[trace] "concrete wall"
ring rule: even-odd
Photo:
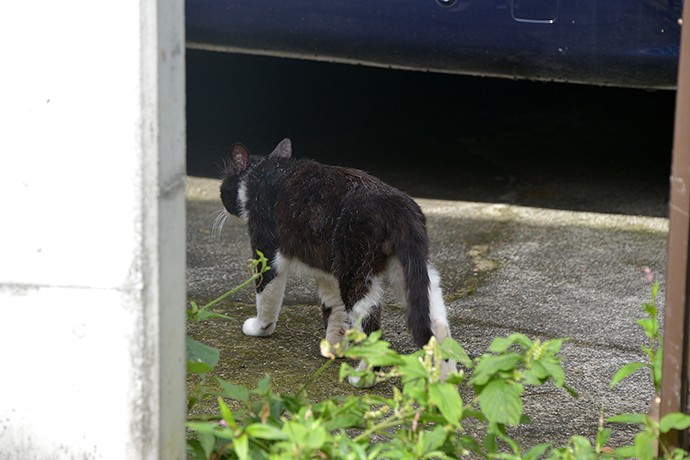
[[[183,0],[120,2],[38,0],[5,4],[0,19],[1,72],[0,86],[0,356],[0,459],[51,458],[175,459],[184,457],[184,272],[185,236],[184,179],[184,35]]]

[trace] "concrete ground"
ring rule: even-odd
[[[189,175],[212,177],[233,142],[243,142],[254,154],[267,154],[281,138],[292,137],[295,156],[365,169],[418,199],[428,217],[433,260],[441,274],[453,335],[473,357],[481,354],[494,337],[520,331],[535,339],[570,338],[562,350],[568,383],[579,392],[578,400],[552,387],[526,391],[525,410],[534,421],[516,434],[525,446],[547,441],[562,445],[574,433],[594,437],[601,410],[607,415],[646,410],[653,392],[649,376],[640,373],[611,391],[607,383],[621,364],[644,359],[640,349],[645,337],[634,321],[642,316],[641,304],[650,299],[650,287],[642,271],[648,266],[662,282],[662,306],[666,257],[668,185],[675,93],[450,76],[187,50],[187,165]],[[287,297],[275,334],[268,338],[245,337],[240,330],[244,320],[254,315],[253,295],[248,289],[218,308],[233,318],[191,326],[190,333],[221,349],[220,375],[234,382],[251,385],[270,372],[279,391],[294,391],[323,363],[318,346],[323,333],[315,286],[311,279],[294,279],[288,284]],[[218,296],[248,276],[246,261],[252,256],[244,224],[231,218],[219,239],[211,234],[213,214],[221,208],[216,180],[188,178],[188,297],[200,303]],[[414,351],[398,305],[393,304],[384,310],[384,336],[400,352]],[[359,391],[339,382],[335,365],[308,392],[313,399]],[[617,445],[631,441],[634,431],[617,428],[612,442]]]
[[[440,271],[453,335],[473,357],[480,355],[494,337],[521,331],[534,339],[568,338],[562,353],[568,383],[580,394],[577,400],[552,386],[529,391],[524,396],[525,411],[533,420],[515,433],[525,447],[544,441],[562,445],[573,434],[594,438],[601,411],[607,416],[625,412],[646,412],[653,392],[649,376],[640,374],[609,390],[608,384],[615,371],[625,363],[644,359],[640,347],[646,340],[635,320],[642,317],[641,303],[650,300],[650,287],[642,271],[647,266],[664,282],[668,220],[662,217],[640,217],[664,215],[663,193],[646,200],[633,185],[626,196],[619,186],[592,185],[587,189],[574,183],[508,184],[509,179],[495,177],[501,201],[482,196],[482,202],[419,197],[418,201],[427,215],[433,262]],[[252,290],[246,290],[218,306],[217,311],[231,316],[233,320],[217,320],[189,327],[191,335],[221,350],[221,360],[216,373],[233,382],[250,386],[269,372],[278,391],[293,392],[324,362],[318,347],[323,334],[321,316],[313,280],[298,278],[289,281],[283,309],[275,334],[268,338],[247,337],[240,332],[243,321],[254,314]],[[201,303],[219,295],[249,276],[246,262],[251,255],[245,224],[235,219],[228,220],[219,239],[212,235],[213,213],[221,208],[217,180],[189,177],[187,189],[188,233],[188,298]],[[556,190],[580,190],[580,197],[572,202],[586,202],[594,194],[608,196],[626,206],[625,215],[586,211],[560,210],[548,205],[548,196],[560,199]],[[413,351],[400,307],[393,304],[384,310],[384,336],[400,353]],[[313,399],[359,391],[337,380],[338,367],[333,365],[308,392]],[[611,442],[615,445],[631,441],[634,431],[618,426]],[[407,183],[414,196],[444,196]],[[517,195],[529,197],[534,206],[510,204]],[[373,391],[389,392],[388,388],[377,387]]]

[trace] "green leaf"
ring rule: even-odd
[[[213,347],[208,346],[189,337],[186,337],[187,368],[189,372],[195,374],[204,374],[209,372],[215,367],[218,362],[220,354],[219,350]]]
[[[187,361],[187,372],[191,374],[199,375],[203,375],[208,373],[212,371],[213,367],[209,366],[208,364],[201,362],[193,362]]]
[[[489,347],[489,351],[496,353],[502,353],[508,350],[508,348],[515,343],[508,338],[496,337],[498,338],[494,338]]]
[[[433,451],[441,447],[444,443],[448,434],[443,426],[436,426],[432,431],[428,432],[424,432],[423,443],[423,453],[427,455]]]
[[[506,351],[512,345],[518,343],[523,349],[529,349],[533,346],[533,342],[525,335],[520,333],[514,333],[505,338],[495,338],[490,345],[489,350],[495,353],[502,353]]]
[[[644,328],[645,334],[648,338],[653,339],[658,333],[658,324],[655,318],[646,318],[635,321]]]
[[[619,382],[628,377],[638,370],[648,366],[644,363],[638,362],[633,362],[625,365],[618,370],[611,380],[610,385],[611,388],[615,387]]]
[[[663,349],[659,348],[657,351],[653,364],[653,379],[655,388],[658,392],[660,390],[662,377],[663,361]]]
[[[518,385],[501,380],[495,380],[488,383],[482,390],[479,396],[480,400],[480,406],[484,414],[490,422],[502,424],[518,425],[522,414],[522,402],[520,398],[523,389]]]
[[[243,402],[247,403],[249,399],[249,391],[246,387],[229,383],[221,378],[217,377],[215,379],[222,389],[223,391],[223,395],[234,400]]]
[[[674,430],[684,430],[690,427],[690,416],[682,413],[670,413],[665,416],[660,420],[659,425],[659,429],[661,433],[666,433],[673,429]]]
[[[187,422],[186,424],[187,428],[200,434],[203,433],[212,435],[218,438],[225,439],[231,439],[234,437],[234,433],[232,429],[225,427],[220,426],[219,424],[210,422]]]
[[[359,413],[346,413],[344,414],[339,414],[331,419],[325,422],[325,428],[330,431],[346,428],[360,427],[363,423],[363,415]]]
[[[485,450],[490,454],[496,454],[498,451],[498,443],[496,433],[492,432],[493,431],[488,431],[483,441],[483,445]],[[493,456],[491,455],[488,457],[490,458]]]
[[[531,371],[534,376],[539,380],[544,380],[550,376],[549,372],[545,366],[545,363],[540,360],[536,360],[531,363],[532,366]]]
[[[648,416],[644,414],[629,413],[625,413],[610,417],[606,421],[610,423],[638,424],[644,424],[648,421]]]
[[[522,456],[524,460],[536,460],[542,456],[551,445],[550,443],[545,443],[534,446]]]
[[[199,433],[198,438],[205,455],[205,458],[210,458],[212,452],[215,446],[215,442],[216,438],[212,434],[206,433]]]
[[[636,456],[636,451],[635,446],[626,446],[615,449],[615,452],[618,458],[635,458]]]
[[[428,371],[424,367],[418,358],[421,356],[421,352],[416,352],[410,355],[400,355],[401,361],[398,365],[398,367],[402,373],[403,381],[410,379],[421,378],[426,379],[428,376]]]
[[[244,433],[233,440],[233,447],[237,455],[240,460],[249,460],[249,448],[248,437],[246,433]]]
[[[654,303],[643,303],[643,308],[648,315],[652,318],[656,318],[657,312],[658,314],[658,309]]]
[[[286,440],[287,436],[281,430],[274,426],[266,424],[260,423],[254,423],[246,427],[246,433],[250,436],[254,438],[270,440]]]
[[[635,457],[641,460],[653,460],[655,456],[655,451],[654,447],[655,441],[653,434],[646,431],[642,431],[636,435],[634,443],[636,453]]]
[[[556,363],[547,361],[540,362],[544,367],[553,380],[555,385],[560,388],[565,385],[565,373],[560,363]]]
[[[579,396],[576,390],[567,385],[564,384],[563,387],[573,398],[578,398]]]
[[[522,376],[521,383],[526,385],[537,386],[542,385],[545,381],[547,377],[540,377],[540,371],[534,372],[535,368],[523,371]]]
[[[197,322],[205,321],[211,319],[233,319],[226,315],[212,312],[202,308],[197,311],[195,315]]]
[[[257,382],[257,388],[254,392],[262,396],[268,396],[271,392],[271,378],[268,374]]]
[[[456,427],[461,428],[460,422],[462,418],[462,401],[457,388],[451,384],[443,382],[435,382],[429,386],[429,401],[436,406],[444,417],[446,421]]]
[[[306,445],[308,438],[310,434],[305,426],[295,421],[291,421],[293,422],[288,422],[283,425],[282,430],[283,432],[291,443],[303,446]]]
[[[209,457],[206,455],[200,442],[198,439],[191,439],[187,438],[187,460],[208,460]],[[216,438],[210,437],[214,440]]]
[[[400,364],[402,361],[399,354],[390,348],[390,344],[388,342],[379,340],[372,343],[363,342],[362,344],[349,347],[345,352],[345,356],[349,358],[363,359],[372,366],[388,366]]]
[[[475,454],[483,456],[484,453],[482,448],[478,441],[470,436],[466,435],[463,435],[456,439],[456,440],[462,448],[466,449],[471,452]]]
[[[235,429],[237,425],[235,421],[231,410],[223,400],[221,397],[218,397],[218,402],[222,416],[225,421],[230,428]]]
[[[464,382],[465,378],[465,377],[464,373],[460,372],[452,372],[446,376],[445,382],[448,383],[456,385],[460,385]]]
[[[340,367],[339,372],[339,381],[342,383],[348,376],[352,375],[355,371],[355,369],[346,362],[343,362]]]
[[[480,357],[473,374],[470,380],[470,384],[481,386],[485,384],[497,373],[503,371],[513,371],[522,360],[522,356],[515,353],[508,353],[503,355],[493,355],[485,354]]]
[[[380,341],[382,336],[382,331],[383,330],[379,329],[370,333],[366,336],[364,341],[361,343],[366,344],[372,344]]]
[[[558,353],[561,349],[564,341],[564,339],[555,339],[547,341],[543,344],[545,348],[549,353],[549,354],[554,355]]]
[[[456,341],[449,337],[444,340],[439,346],[441,351],[442,357],[445,359],[450,359],[459,363],[468,368],[472,368],[472,361],[462,346]]]
[[[612,434],[613,430],[609,428],[604,429],[600,429],[597,434],[596,444],[598,453],[606,445]]]

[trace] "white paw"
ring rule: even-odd
[[[442,381],[445,381],[448,375],[453,372],[457,372],[457,365],[455,361],[449,360],[443,360],[441,363],[441,373],[440,377]]]
[[[273,333],[277,324],[274,322],[264,326],[262,326],[257,317],[253,317],[255,318],[250,318],[245,321],[242,329],[244,334],[250,336],[267,336]]]
[[[358,388],[368,388],[373,387],[377,383],[375,378],[365,378],[354,376],[348,376],[348,382],[352,385]],[[365,361],[360,361],[359,365],[357,366],[356,370],[361,371],[367,368]]]
[[[345,351],[348,346],[348,342],[345,329],[340,329],[334,332],[329,331],[326,335],[325,339],[329,342],[330,346],[330,351],[334,352],[337,355]],[[328,358],[331,356],[322,352],[323,356]]]
[[[348,381],[352,386],[359,387],[360,387],[360,382],[361,378],[360,377],[350,376],[348,377]]]

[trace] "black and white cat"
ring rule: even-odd
[[[359,170],[325,165],[313,161],[291,159],[291,141],[284,138],[268,156],[251,156],[242,144],[234,144],[220,191],[223,204],[227,211],[247,222],[252,249],[261,251],[267,257],[271,268],[256,287],[257,317],[246,319],[242,331],[249,336],[268,336],[275,330],[289,272],[297,270],[307,271],[315,277],[321,302],[327,340],[333,345],[343,341],[346,330],[356,324],[367,334],[381,327],[381,304],[385,277],[406,308],[407,322],[417,346],[423,347],[433,335],[440,341],[451,336],[438,274],[429,262],[426,219],[418,205],[406,194]],[[455,368],[454,362],[443,363],[443,376]]]

